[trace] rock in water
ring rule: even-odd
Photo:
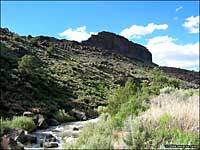
[[[41,129],[47,129],[48,128],[47,119],[44,118],[44,116],[39,114],[40,115],[36,115],[33,119],[35,123],[36,123],[38,128]]]
[[[49,119],[48,122],[49,125],[52,126],[58,126],[60,124],[57,120],[53,119]]]
[[[1,137],[1,141],[0,139],[1,142],[0,149],[5,149],[6,150],[10,149],[17,150],[23,150],[24,148],[19,146],[15,140],[10,137],[6,136]]]
[[[37,143],[37,137],[33,135],[27,134],[26,137],[27,141],[31,143]]]
[[[27,138],[26,137],[27,131],[26,131],[22,129],[13,129],[9,135],[13,140],[21,142],[22,144],[26,142],[27,142]]]
[[[78,120],[82,120],[83,121],[87,120],[87,116],[86,116],[85,112],[82,112],[78,110],[73,109],[71,112],[68,112],[73,116],[75,116]]]
[[[74,126],[73,131],[79,131],[79,128],[75,127]]]
[[[54,142],[44,142],[43,145],[43,147],[48,148],[54,148],[58,147],[58,143]]]

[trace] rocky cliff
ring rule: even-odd
[[[152,55],[149,51],[148,49],[141,45],[134,43],[123,37],[110,32],[108,32],[102,31],[104,32],[100,32],[96,35],[92,35],[88,40],[83,42],[85,44],[96,47],[109,50],[110,53],[113,53],[122,55],[122,56],[137,60],[147,63],[152,63]]]

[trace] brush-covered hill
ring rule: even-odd
[[[1,48],[0,63],[1,67],[0,74],[0,87],[1,91],[0,108],[0,115],[5,116],[21,115],[25,111],[32,111],[36,109],[50,117],[59,109],[65,109],[65,111],[70,112],[73,110],[77,110],[85,113],[88,118],[97,115],[96,108],[99,106],[103,106],[107,105],[107,100],[110,94],[118,87],[125,84],[126,80],[130,77],[139,82],[150,81],[149,74],[149,70],[159,66],[152,62],[152,55],[144,46],[131,42],[124,38],[115,34],[107,32],[101,32],[97,35],[93,35],[90,39],[81,43],[67,40],[60,40],[53,37],[40,36],[34,37],[30,36],[20,36],[11,32],[5,28],[0,29]],[[185,80],[190,82],[182,82],[186,86],[198,87],[199,77],[197,72],[191,72],[195,76],[189,80]],[[163,69],[168,73],[168,71],[164,67]],[[170,75],[174,76],[171,72]],[[186,79],[182,77],[181,79]]]

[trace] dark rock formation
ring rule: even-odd
[[[173,77],[189,82],[199,85],[200,85],[200,79],[199,72],[192,71],[184,69],[172,67],[166,67],[162,66],[164,67],[160,67],[165,73]]]
[[[20,150],[25,148],[19,146],[15,140],[8,136],[4,135],[4,136],[0,138],[1,144],[0,145],[0,149],[6,149],[4,150],[9,149],[11,149]]]
[[[48,119],[48,125],[53,126],[58,126],[59,124],[59,122],[57,120],[53,119]]]
[[[48,128],[47,119],[43,117],[45,116],[39,114],[35,116],[34,116],[33,120],[39,129],[44,129]]]
[[[143,46],[132,42],[121,36],[117,35],[113,33],[102,31],[104,32],[99,32],[98,35],[92,35],[87,41],[83,41],[82,43],[88,45],[100,48],[109,50],[109,52],[121,55],[132,59],[139,60],[146,63],[152,63],[152,55],[149,51],[148,49]]]

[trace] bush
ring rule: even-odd
[[[71,116],[67,113],[66,113],[64,109],[60,109],[54,114],[53,115],[53,116],[57,121],[62,122],[74,121],[75,119],[75,118]]]
[[[11,120],[7,120],[9,119],[3,120],[1,118],[1,132],[5,133],[9,131],[9,130],[14,128],[18,128],[26,130],[30,132],[34,131],[36,128],[36,126],[33,120],[32,119],[32,118],[20,116],[18,117],[13,117],[13,119]]]
[[[36,38],[31,38],[30,40],[31,44],[37,46],[38,44],[38,42]]]
[[[168,113],[162,115],[159,119],[158,124],[153,124],[150,120],[149,122],[138,118],[134,118],[125,124],[125,130],[128,130],[128,134],[125,136],[124,141],[126,144],[128,149],[153,149],[164,148],[164,145],[167,144],[186,145],[198,145],[198,134],[194,134],[185,132],[175,126],[169,126],[169,124],[172,118]]]
[[[25,117],[19,116],[21,117],[14,117],[12,121],[11,122],[11,127],[14,128],[20,128],[26,130],[30,132],[36,129],[36,126],[33,120],[31,119],[33,118]]]
[[[30,74],[35,72],[39,71],[40,67],[41,69],[41,65],[42,65],[40,60],[34,56],[30,55],[25,55],[20,59],[22,60],[18,61],[18,68],[21,72]]]
[[[45,55],[50,56],[54,53],[54,47],[51,46],[47,48],[46,51]]]
[[[87,124],[84,128],[80,135],[78,141],[73,145],[71,145],[67,148],[76,149],[113,149],[112,142],[113,128],[111,120],[108,115],[104,115],[106,114],[102,115],[100,119],[96,124],[92,123]]]
[[[173,87],[167,87],[160,89],[160,93],[162,93],[166,94],[167,93],[168,94],[175,91],[175,88]]]
[[[136,94],[138,89],[137,88],[135,82],[133,78],[129,78],[126,83],[124,88],[120,87],[121,88],[117,89],[113,97],[109,100],[108,105],[108,112],[112,115],[114,115],[118,113],[120,109],[121,105],[122,104],[123,104],[129,101],[129,99],[132,95]]]

